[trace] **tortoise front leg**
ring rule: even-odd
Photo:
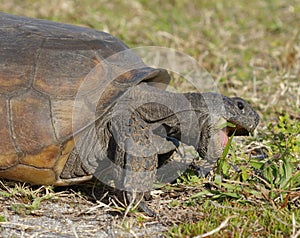
[[[115,184],[117,189],[125,191],[126,197],[130,204],[139,204],[139,208],[151,216],[156,214],[146,206],[143,200],[144,194],[150,192],[153,185],[156,173],[158,161],[157,156],[158,150],[155,145],[153,132],[151,130],[150,126],[135,113],[129,115],[125,112],[114,115],[114,116],[111,122],[111,130],[115,144],[114,162],[118,168],[114,170],[115,174]]]

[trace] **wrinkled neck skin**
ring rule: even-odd
[[[162,137],[172,137],[186,144],[194,146],[197,151],[199,152],[201,157],[206,157],[207,145],[210,137],[218,131],[214,127],[219,119],[223,116],[224,108],[222,108],[223,96],[219,94],[209,93],[202,94],[198,93],[175,93],[166,91],[141,83],[141,84],[131,89],[125,97],[121,100],[124,106],[130,107],[129,111],[136,111],[144,121],[153,125],[153,131]]]

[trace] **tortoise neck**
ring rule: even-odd
[[[156,134],[163,136],[170,136],[181,140],[185,143],[196,147],[195,142],[198,138],[200,129],[207,123],[207,118],[209,113],[204,103],[204,100],[200,93],[196,93],[192,95],[188,94],[171,92],[147,85],[142,83],[133,88],[132,89],[125,98],[126,105],[130,105],[130,111],[138,113],[141,118],[148,123],[152,124]]]
[[[141,83],[131,89],[125,97],[126,99],[126,103],[132,107],[131,111],[136,111],[140,113],[146,121],[154,121],[161,120],[184,113],[187,117],[191,113],[202,114],[200,115],[215,114],[221,114],[221,110],[218,110],[218,105],[223,104],[218,102],[222,102],[223,96],[219,94],[215,93],[177,93],[164,90],[161,88],[154,87],[145,83]]]
[[[126,97],[127,102],[130,106],[132,111],[138,112],[143,119],[149,122],[161,121],[174,116],[179,113],[185,111],[192,110],[190,102],[186,98],[183,94],[166,91],[160,88],[154,87],[149,85],[145,83],[141,83],[130,90],[130,91]]]

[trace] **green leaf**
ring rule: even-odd
[[[5,222],[6,220],[4,216],[0,215],[0,222]]]
[[[237,193],[231,192],[223,192],[219,194],[213,196],[212,199],[231,198],[239,199],[240,197],[241,196]]]
[[[13,194],[3,191],[1,191],[0,194],[0,196],[5,197],[12,197],[13,195]]]
[[[227,121],[223,119],[221,119],[217,124],[216,128],[218,129],[222,129],[228,127],[230,127],[235,128],[236,126],[236,125]]]
[[[223,174],[223,172],[226,167],[224,167],[224,165],[226,158],[227,155],[231,145],[235,132],[235,130],[229,139],[228,143],[227,144],[224,148],[223,150],[222,157],[217,161],[217,165],[216,174]]]
[[[242,170],[242,171],[241,175],[242,181],[247,181],[247,180],[250,176],[250,175],[249,171],[245,170]]]
[[[271,166],[264,168],[263,173],[264,178],[270,183],[273,184],[274,177],[273,174],[273,170]]]
[[[43,199],[44,198],[37,197],[37,199],[36,197],[29,208],[32,210],[35,210],[39,208],[40,204]]]
[[[279,188],[285,188],[287,189],[289,185],[289,183],[292,177],[292,173],[293,171],[291,163],[285,159],[283,161],[282,170],[283,168],[283,173],[280,180]]]
[[[240,191],[241,190],[240,186],[239,186],[235,184],[226,183],[222,183],[222,186],[228,190],[234,191],[238,191],[236,190]]]
[[[238,193],[228,192],[224,192],[226,193],[222,193],[228,197],[235,198],[237,199],[241,197]]]
[[[235,124],[228,122],[227,121],[227,126],[230,127],[235,128],[237,126]]]
[[[195,194],[190,197],[191,199],[195,199],[202,198],[204,196],[211,196],[214,194],[210,191],[208,190],[204,190]]]
[[[214,182],[218,185],[221,185],[222,181],[222,177],[221,174],[217,173],[214,178]]]
[[[251,159],[249,162],[251,166],[255,169],[262,169],[265,163],[265,161],[263,161],[255,159]]]
[[[236,131],[235,130],[229,139],[228,143],[227,144],[224,148],[222,156],[222,159],[225,159],[227,155],[230,148],[230,146],[232,142],[234,135]]]

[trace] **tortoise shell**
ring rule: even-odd
[[[68,181],[60,179],[60,174],[74,145],[74,135],[96,120],[94,108],[97,103],[97,116],[104,114],[108,107],[114,103],[130,87],[142,81],[160,78],[167,80],[167,76],[165,71],[148,67],[122,42],[109,34],[86,28],[0,13],[0,139],[0,177],[37,184],[66,185],[88,180],[92,176],[85,176]],[[126,52],[126,54],[116,54],[119,52]]]

